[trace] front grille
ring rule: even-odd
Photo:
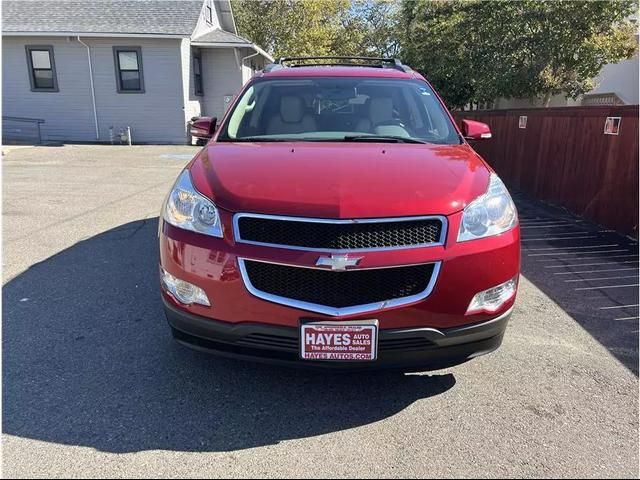
[[[426,218],[386,221],[306,221],[302,219],[291,219],[240,215],[237,219],[238,240],[264,244],[279,245],[298,248],[336,250],[379,249],[418,246],[439,243],[443,228],[443,221],[439,218]]]
[[[430,264],[374,269],[351,270],[339,272],[310,268],[305,268],[246,260],[243,260],[248,282],[256,291],[290,300],[335,308],[343,308],[364,305],[415,296],[427,291],[434,271],[434,264]]]

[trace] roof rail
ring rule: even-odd
[[[267,65],[264,69],[265,73],[283,68],[294,67],[319,66],[338,66],[359,67],[368,66],[366,67],[393,68],[405,72],[412,72],[413,70],[396,58],[353,56],[310,56],[306,57],[281,57],[271,64]]]

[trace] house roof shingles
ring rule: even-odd
[[[250,41],[232,33],[219,29],[215,29],[200,36],[193,39],[194,43],[233,44],[239,46],[251,46],[252,44]]]
[[[92,1],[68,0],[43,0],[35,2],[24,0],[2,0],[2,33],[23,32],[53,32],[117,34],[155,34],[188,36],[192,34],[196,26],[203,4],[202,0],[96,0]]]

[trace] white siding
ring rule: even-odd
[[[237,94],[243,84],[243,77],[242,70],[238,67],[233,48],[203,48],[202,51],[204,98],[203,99],[203,114],[209,116],[217,117],[220,122],[225,112],[227,105],[224,101],[225,97],[233,96]]]
[[[616,64],[607,64],[595,80],[597,86],[591,91],[587,93],[591,94],[615,93],[627,104],[637,105],[640,100],[638,87],[639,75],[639,60],[637,54],[634,58],[626,60]]]
[[[101,141],[109,141],[109,127],[113,126],[116,131],[127,126],[131,127],[134,142],[160,143],[182,143],[186,142],[185,101],[183,82],[181,39],[102,38],[81,37],[91,48],[92,64]],[[46,121],[42,126],[44,138],[50,140],[81,141],[96,141],[86,48],[74,38],[62,37],[18,37],[4,36],[2,48],[3,58],[3,115],[10,116],[40,118]],[[25,45],[53,45],[59,92],[31,92],[25,49]],[[116,45],[141,47],[145,93],[117,93],[113,49]]]
[[[184,89],[185,123],[191,120],[192,117],[201,115],[202,110],[201,103],[202,96],[195,95],[194,77],[193,70],[193,52],[188,39],[184,39],[181,44],[181,51],[182,73],[183,83],[186,87]]]
[[[3,65],[2,84],[2,92],[3,116],[11,116],[43,119],[42,132],[44,140],[53,140],[57,139],[90,141],[96,139],[92,109],[90,85],[88,81],[88,68],[85,48],[75,42],[71,43],[62,38],[38,37],[10,37],[4,36],[2,40],[2,61]],[[53,45],[59,92],[31,92],[25,45]]]
[[[245,60],[243,67],[243,83],[245,83],[252,78],[256,71],[259,71],[264,69],[266,63],[266,59],[261,55],[257,55],[252,57]],[[243,58],[254,53],[252,50],[247,49],[247,53],[243,53]]]

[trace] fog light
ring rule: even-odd
[[[473,298],[467,310],[467,313],[472,313],[481,311],[492,312],[496,311],[515,295],[517,287],[517,276],[504,283],[497,286],[478,293]]]
[[[161,280],[163,288],[168,292],[181,303],[188,305],[196,303],[207,306],[211,306],[208,298],[204,290],[190,283],[180,279],[161,269]]]

